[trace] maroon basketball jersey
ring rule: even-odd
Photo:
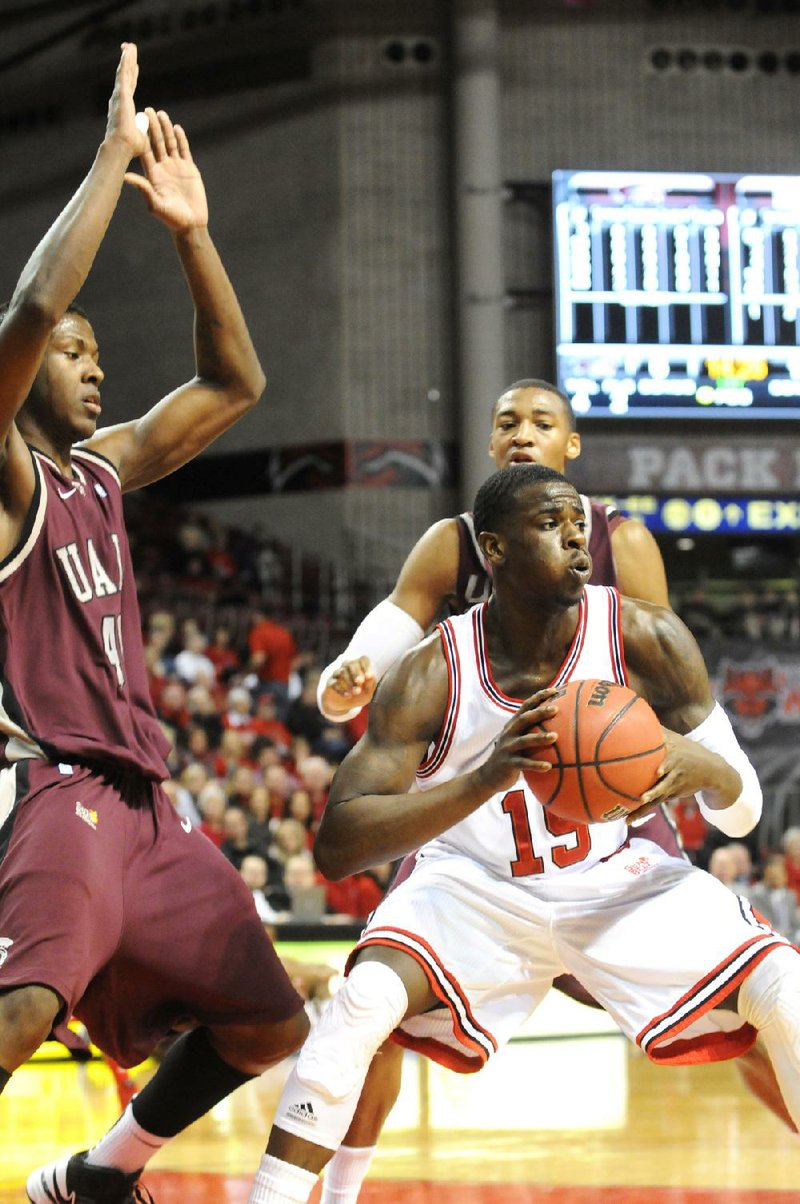
[[[456,591],[451,601],[451,608],[454,613],[462,613],[474,605],[487,599],[491,592],[491,581],[476,538],[471,511],[457,516],[459,544],[459,559]],[[617,581],[611,546],[611,533],[624,519],[619,513],[600,502],[581,495],[587,519],[588,537],[588,550],[592,558],[593,568],[589,583],[595,585],[616,586]]]
[[[113,465],[98,453],[82,448],[73,450],[73,478],[66,478],[50,457],[31,451],[36,482],[32,504],[19,543],[0,565],[0,764],[35,755],[58,761],[129,768],[158,781],[168,776],[164,759],[169,746],[152,707],[143,655],[139,608],[124,522],[119,477]]]

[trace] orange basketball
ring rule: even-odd
[[[571,681],[550,701],[558,707],[558,713],[540,725],[543,730],[556,732],[558,739],[555,744],[536,750],[535,759],[552,761],[554,771],[526,775],[529,784],[544,807],[555,815],[579,823],[606,822],[618,819],[640,806],[640,795],[654,785],[664,754],[663,735],[659,719],[644,698],[625,686],[595,679]]]

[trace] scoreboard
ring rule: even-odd
[[[800,176],[594,171],[558,171],[553,176],[557,365],[559,386],[572,397],[576,413],[593,417],[748,417],[783,418],[800,416]]]

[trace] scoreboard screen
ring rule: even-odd
[[[572,398],[576,414],[592,417],[800,417],[800,176],[593,171],[557,171],[553,178],[557,366],[559,386]]]

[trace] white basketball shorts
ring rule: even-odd
[[[734,1012],[713,1010],[772,949],[790,944],[755,913],[749,903],[703,871],[669,855],[647,839],[633,836],[629,843],[606,860],[583,872],[526,879],[500,879],[474,860],[455,854],[421,856],[408,879],[388,894],[370,918],[356,950],[377,945],[402,950],[418,961],[442,1007],[402,1022],[393,1039],[460,1072],[476,1071],[517,1031],[547,993],[554,976],[572,973],[654,1062],[675,1064],[722,1060],[748,1051],[756,1032]]]

